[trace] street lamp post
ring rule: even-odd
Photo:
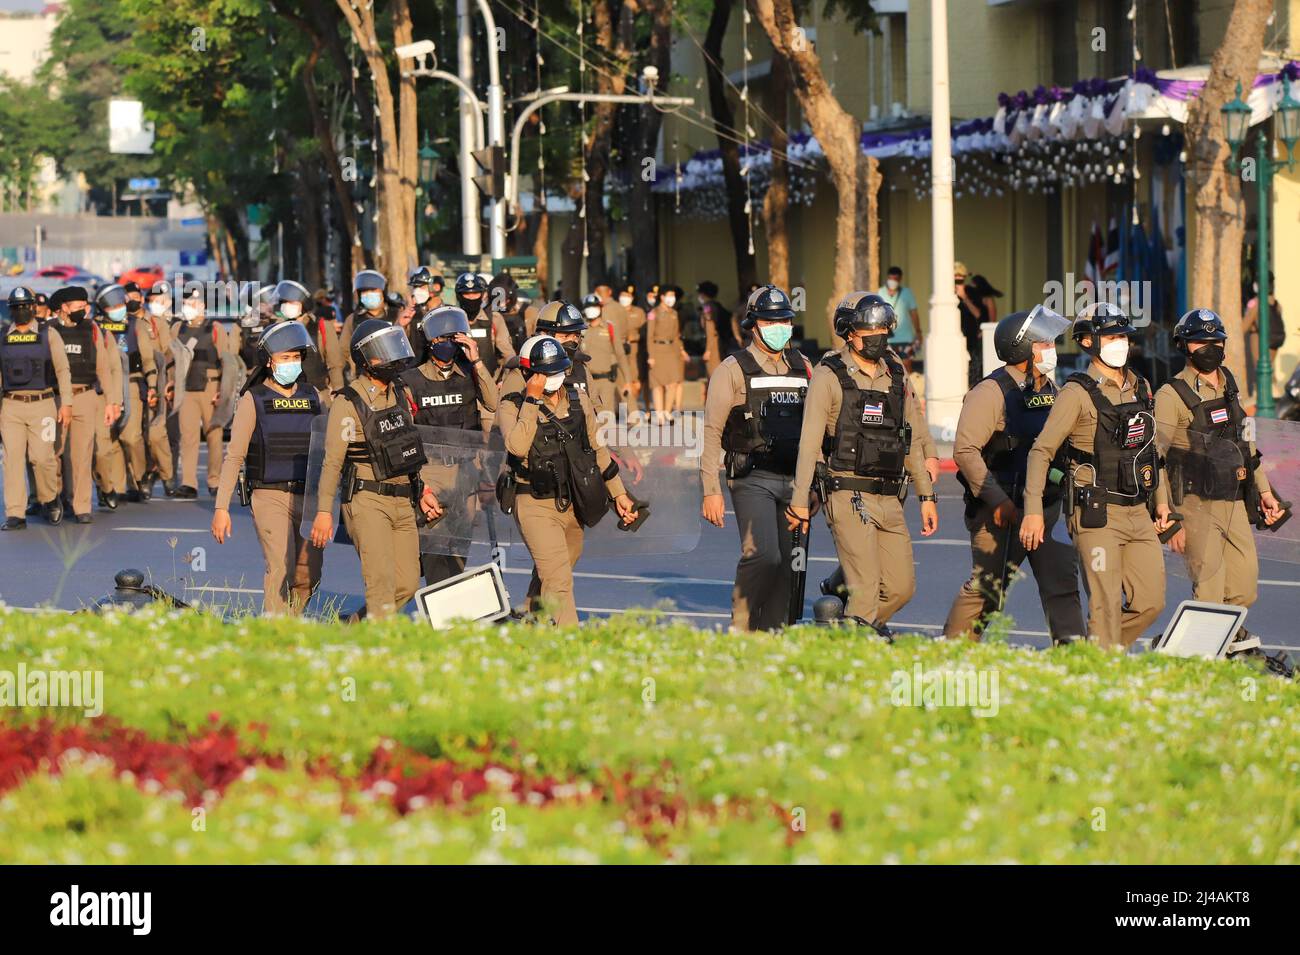
[[[1256,415],[1262,418],[1272,418],[1275,414],[1273,395],[1273,370],[1270,346],[1270,256],[1269,214],[1272,197],[1272,181],[1275,173],[1282,168],[1294,169],[1293,149],[1300,134],[1300,103],[1291,96],[1289,79],[1283,78],[1283,97],[1277,108],[1278,133],[1287,148],[1287,160],[1274,160],[1274,141],[1261,130],[1257,140],[1257,183],[1259,230],[1257,264],[1258,296],[1258,358],[1256,368]],[[1225,135],[1232,152],[1229,168],[1240,169],[1245,164],[1237,159],[1249,129],[1251,110],[1242,97],[1242,85],[1238,83],[1234,100],[1221,109]]]
[[[423,197],[425,202],[417,203],[416,227],[417,231],[417,248],[422,251],[424,243],[424,221],[427,217],[425,208],[431,199],[433,190],[441,164],[441,158],[436,150],[430,144],[427,129],[423,136],[422,145],[418,152],[418,176],[417,197]]]

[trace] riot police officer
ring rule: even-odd
[[[298,322],[304,326],[311,346],[302,352],[303,372],[306,381],[320,391],[321,400],[328,407],[331,392],[343,388],[346,362],[341,341],[332,321],[328,321],[312,311],[312,296],[305,286],[293,280],[283,280],[275,286],[276,315],[279,320]],[[261,364],[265,365],[265,359],[260,359]]]
[[[153,481],[161,479],[166,489],[174,482],[174,456],[167,426],[171,417],[167,412],[174,399],[174,364],[171,348],[171,307],[172,289],[169,283],[161,281],[153,284],[146,295],[145,312],[138,323],[137,335],[142,331],[154,356],[155,374],[152,383],[146,380],[148,472],[138,485],[142,498],[151,497]]]
[[[499,381],[505,361],[516,354],[505,325],[496,313],[486,308],[487,302],[488,282],[478,273],[466,272],[458,276],[455,285],[455,292],[458,306],[464,311],[470,324],[471,335],[479,344],[479,352],[489,372]]]
[[[502,273],[494,277],[488,288],[487,296],[489,309],[500,316],[506,327],[511,343],[512,349],[517,353],[525,340],[533,334],[528,327],[527,312],[519,296],[519,285],[508,273]]]
[[[25,485],[26,467],[30,462],[37,501],[46,520],[53,525],[62,522],[63,509],[59,493],[56,427],[66,429],[72,417],[72,389],[68,359],[60,333],[52,324],[38,322],[36,296],[29,287],[17,286],[8,296],[10,321],[0,338],[0,438],[4,446],[4,491],[6,516],[2,529],[6,531],[24,529],[27,500]]]
[[[230,357],[238,353],[238,340],[233,330],[228,331],[206,315],[206,305],[198,287],[182,303],[182,320],[172,327],[173,338],[179,342],[188,358],[184,374],[184,397],[178,401],[179,436],[181,472],[180,485],[171,497],[194,500],[197,496],[199,444],[206,441],[208,451],[207,484],[209,494],[216,495],[222,453],[224,422],[215,420],[215,411],[221,396],[223,378],[232,373]]]
[[[1100,301],[1075,320],[1071,336],[1092,359],[1087,371],[1071,375],[1060,391],[1037,439],[1029,452],[1020,539],[1030,553],[1043,543],[1046,533],[1044,498],[1052,463],[1063,444],[1070,467],[1064,507],[1089,594],[1088,637],[1105,647],[1130,646],[1165,607],[1165,577],[1161,546],[1157,534],[1170,527],[1169,508],[1161,488],[1153,399],[1147,380],[1126,368],[1131,338],[1139,332],[1115,305]]]
[[[426,311],[420,321],[420,340],[426,343],[423,364],[402,374],[402,382],[409,390],[416,408],[415,419],[417,425],[479,433],[490,429],[498,403],[497,387],[479,355],[477,344],[469,333],[469,323],[462,310],[450,305]],[[421,553],[421,571],[428,585],[464,572],[465,555]],[[453,480],[448,483],[459,487],[463,481]]]
[[[1269,526],[1285,514],[1271,489],[1252,441],[1247,440],[1237,384],[1229,369],[1224,366],[1226,332],[1219,316],[1209,309],[1194,309],[1183,315],[1173,330],[1173,344],[1187,358],[1184,369],[1155,393],[1157,443],[1166,456],[1168,484],[1174,510],[1183,515],[1183,526],[1170,541],[1171,550],[1184,556],[1196,600],[1250,607],[1257,597],[1258,563],[1251,523]]]
[[[423,487],[418,473],[427,460],[414,417],[414,402],[399,378],[416,360],[404,331],[383,320],[367,319],[354,328],[349,350],[358,378],[340,391],[329,410],[317,513],[311,531],[312,544],[323,548],[333,537],[332,501],[342,487],[342,517],[360,558],[365,592],[365,614],[379,619],[397,613],[411,598],[418,587],[420,562],[416,509],[428,520],[443,513],[431,489]]]
[[[599,294],[593,293],[582,300],[582,313],[588,324],[582,338],[581,350],[587,357],[586,367],[589,395],[597,413],[607,412],[616,416],[620,396],[628,394],[630,375],[627,368],[625,342],[618,325],[608,317]]]
[[[305,357],[315,349],[304,325],[293,319],[269,325],[256,344],[261,362],[246,383],[237,406],[220,474],[211,531],[219,545],[232,535],[230,501],[243,469],[246,498],[264,558],[263,609],[266,614],[301,613],[320,581],[323,550],[309,545],[301,532],[312,423],[323,408],[318,391],[305,376]]]
[[[424,266],[419,266],[411,271],[408,276],[407,284],[410,290],[410,302],[414,307],[417,314],[423,314],[430,309],[438,307],[441,303],[430,304],[432,291],[430,286],[434,277],[429,269]]]
[[[1069,328],[1070,321],[1041,305],[1003,317],[993,332],[996,355],[1005,364],[988,375],[966,395],[957,425],[953,452],[966,505],[965,521],[972,538],[973,573],[953,601],[943,632],[949,638],[967,633],[977,640],[988,614],[1002,607],[1010,577],[1028,556],[1053,643],[1066,642],[1085,633],[1078,589],[1077,556],[1073,547],[1050,536],[1060,512],[1060,483],[1067,465],[1059,452],[1043,500],[1046,534],[1041,546],[1027,556],[1019,542],[1019,529],[1029,452],[1055,402],[1056,339]]]
[[[877,295],[855,290],[840,302],[834,315],[836,333],[846,344],[825,356],[812,373],[802,419],[792,502],[786,511],[786,525],[793,531],[812,517],[811,492],[816,479],[837,550],[848,593],[845,615],[881,627],[916,591],[912,544],[902,511],[909,478],[917,485],[923,536],[931,536],[938,528],[937,498],[924,462],[923,419],[904,369],[888,350],[888,336],[897,323],[892,307]]]
[[[108,334],[104,333],[90,315],[88,294],[83,287],[69,286],[57,290],[50,298],[51,307],[59,316],[57,324],[68,362],[71,384],[71,416],[63,443],[63,497],[71,504],[76,522],[83,524],[91,523],[93,464],[97,436],[111,427],[120,416],[123,391],[121,354]]]
[[[704,415],[704,440],[700,466],[703,491],[702,516],[717,527],[723,527],[725,506],[718,475],[719,463],[725,451],[725,468],[741,540],[741,554],[732,595],[732,627],[739,630],[772,629],[787,623],[791,585],[791,542],[781,517],[791,499],[805,400],[812,369],[806,357],[789,346],[795,314],[787,294],[770,284],[757,289],[748,299],[743,325],[752,338],[748,347],[724,359],[711,377]]]
[[[388,315],[386,298],[387,280],[383,274],[375,270],[368,269],[358,272],[354,278],[354,310],[344,321],[340,334],[340,342],[351,343],[354,329],[362,322],[373,319],[388,321]],[[347,376],[349,380],[358,373],[351,361],[351,349],[349,344],[349,353],[347,361]]]
[[[513,511],[521,534],[533,560],[537,587],[529,592],[551,611],[558,625],[576,624],[578,620],[573,591],[573,571],[583,548],[584,527],[593,526],[606,514],[612,498],[620,520],[630,524],[636,519],[636,506],[625,490],[616,464],[600,439],[594,412],[587,395],[564,382],[573,362],[559,341],[544,334],[526,340],[517,363],[525,383],[523,390],[503,394],[499,414],[510,473],[514,481],[513,500],[502,501],[503,510]]]
[[[95,463],[96,480],[100,488],[100,504],[114,510],[119,500],[128,496],[128,484],[135,485],[135,499],[148,495],[146,450],[143,424],[148,390],[156,385],[156,359],[152,338],[139,333],[138,323],[143,311],[142,297],[133,282],[128,286],[108,285],[98,291],[94,303],[101,330],[105,332],[121,357],[126,395],[122,400],[124,412],[112,428],[102,428],[97,436]]]

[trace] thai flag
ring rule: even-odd
[[[883,417],[883,402],[875,403],[864,403],[863,412],[863,420],[867,421],[873,418],[879,419]]]
[[[1219,408],[1211,411],[1210,416],[1211,423],[1216,424],[1223,424],[1229,421],[1229,412],[1227,408]]]
[[[1143,440],[1146,426],[1144,419],[1138,418],[1129,423],[1127,435],[1127,443],[1131,446]]]

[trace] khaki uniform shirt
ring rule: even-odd
[[[70,406],[72,399],[72,385],[70,375],[70,369],[63,341],[56,328],[57,323],[52,322],[47,324],[47,342],[50,352],[50,358],[56,381],[56,393],[60,406]],[[41,324],[36,319],[23,327],[9,325],[2,331],[5,335],[16,332],[37,333]],[[3,389],[3,370],[0,366],[0,389]],[[36,392],[40,389],[21,389],[21,393]],[[119,390],[120,388],[120,369],[119,371]]]
[[[969,485],[971,492],[991,507],[996,507],[1008,499],[1006,494],[997,481],[989,479],[987,466],[983,457],[983,451],[995,433],[1005,429],[1005,401],[1001,387],[995,380],[985,378],[966,394],[956,429],[953,450],[954,461]],[[1005,369],[1018,386],[1023,386],[1026,374],[1018,368],[1007,366]]]
[[[1167,382],[1155,394],[1156,439],[1158,448],[1163,456],[1171,446],[1185,450],[1189,448],[1188,430],[1193,420],[1193,414],[1175,390],[1172,384]],[[1217,371],[1212,382],[1205,379],[1189,364],[1175,377],[1184,381],[1205,401],[1215,400],[1223,396],[1226,383],[1222,371]],[[1257,489],[1261,494],[1271,489],[1262,467],[1254,470],[1254,480]],[[1249,445],[1252,455],[1256,451],[1253,440]],[[1241,462],[1249,468],[1251,462]]]

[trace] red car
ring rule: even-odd
[[[117,283],[124,285],[130,282],[135,282],[140,288],[145,289],[157,282],[165,280],[165,269],[157,264],[152,266],[143,266],[128,270],[116,279]]]
[[[72,265],[54,265],[37,270],[34,275],[39,278],[50,278],[66,280],[84,272],[82,268]]]

